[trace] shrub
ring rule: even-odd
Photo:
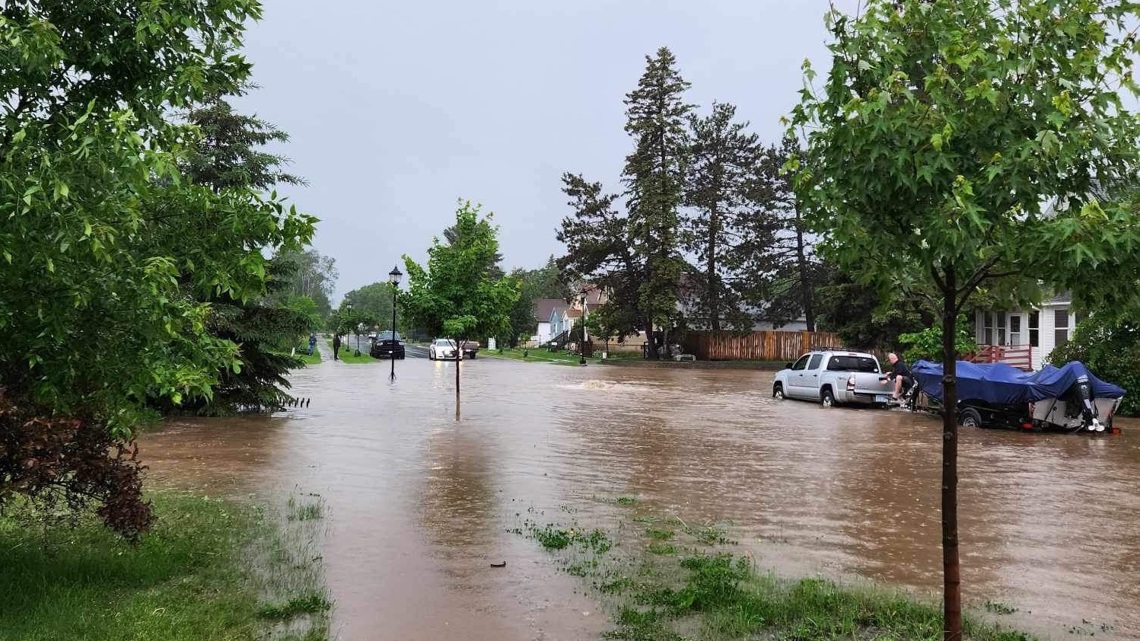
[[[940,324],[921,331],[899,335],[899,341],[907,347],[902,357],[909,363],[913,363],[919,360],[924,360],[942,363],[942,328]],[[966,354],[976,352],[977,346],[972,333],[969,321],[963,316],[959,316],[955,341],[956,350],[959,357]]]
[[[1135,321],[1108,318],[1105,314],[1088,317],[1078,324],[1069,342],[1055,349],[1048,357],[1048,362],[1059,366],[1071,361],[1081,361],[1098,377],[1122,387],[1132,393],[1125,395],[1119,413],[1132,416],[1140,415],[1140,353],[1140,324]]]

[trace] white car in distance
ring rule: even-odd
[[[458,351],[451,340],[444,338],[437,338],[429,345],[429,360],[457,360]]]

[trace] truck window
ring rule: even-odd
[[[823,358],[823,354],[816,354],[811,357],[810,363],[807,368],[809,371],[813,371],[819,369]]]
[[[827,366],[827,371],[848,371],[866,373],[879,373],[878,367],[874,359],[867,357],[839,355],[834,355],[830,360]]]
[[[793,370],[801,370],[801,371],[805,369],[810,355],[805,355],[798,360],[791,368]]]

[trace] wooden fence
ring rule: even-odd
[[[688,334],[683,346],[686,353],[694,354],[700,360],[714,360],[794,361],[808,351],[841,348],[841,341],[836,334],[827,332],[758,331],[747,334],[742,334],[727,332],[692,332]]]

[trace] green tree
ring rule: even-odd
[[[385,281],[370,284],[346,293],[340,306],[350,305],[359,312],[367,315],[376,321],[381,329],[391,329],[393,305],[393,286],[389,283]]]
[[[327,316],[332,312],[331,297],[335,289],[338,276],[338,272],[335,266],[335,259],[324,256],[315,249],[286,249],[278,252],[274,258],[281,263],[291,263],[292,267],[288,271],[288,284],[278,295],[283,299],[295,296],[306,296],[315,302],[322,317]]]
[[[604,193],[601,183],[586,181],[582,176],[566,173],[563,177],[563,190],[571,199],[569,203],[575,213],[564,218],[557,233],[557,239],[566,244],[567,254],[557,261],[563,282],[591,282],[608,293],[607,309],[613,321],[623,320],[622,335],[631,334],[650,325],[640,305],[639,294],[644,261],[632,245],[630,219],[615,208],[616,195]]]
[[[276,411],[290,401],[288,371],[302,365],[302,361],[291,353],[302,337],[318,327],[311,310],[296,310],[293,300],[303,300],[316,307],[310,298],[283,295],[299,266],[296,262],[276,258],[268,263],[266,294],[243,300],[225,292],[208,292],[199,299],[212,307],[209,329],[214,336],[233,342],[239,347],[238,366],[221,369],[211,397],[199,396],[179,404],[159,403],[163,412],[188,411],[203,414],[222,415],[245,411]],[[182,175],[187,182],[205,186],[219,193],[228,190],[266,192],[280,184],[303,185],[301,178],[279,170],[289,161],[282,156],[264,151],[263,145],[288,141],[288,135],[264,121],[236,113],[223,97],[216,96],[189,111],[186,120],[197,128],[200,137],[180,164]],[[264,245],[258,235],[238,234],[235,228],[226,229],[226,242],[246,244],[248,253],[260,252]],[[203,234],[209,235],[219,217],[213,213],[196,222]],[[189,283],[194,266],[192,262],[183,271],[182,281]]]
[[[507,278],[493,278],[486,267],[498,252],[497,229],[492,223],[492,215],[480,216],[480,207],[462,201],[456,212],[456,242],[442,245],[437,238],[428,250],[429,257],[426,269],[408,257],[404,257],[409,286],[402,302],[405,311],[415,325],[429,330],[434,336],[450,338],[461,351],[468,341],[504,335],[509,330],[511,309],[519,295],[517,281]],[[460,366],[456,362],[456,418],[460,417]]]
[[[825,235],[825,248],[841,265],[884,288],[935,292],[943,326],[944,412],[942,503],[946,640],[962,638],[957,509],[957,436],[955,322],[981,283],[1011,272],[1069,288],[1078,299],[1091,302],[1136,303],[1140,232],[1134,210],[1119,200],[1101,201],[1092,194],[1131,183],[1136,165],[1140,123],[1124,104],[1118,89],[1137,94],[1131,70],[1138,43],[1129,28],[1139,17],[1134,2],[1077,0],[961,0],[953,3],[918,0],[870,0],[859,17],[829,11],[831,66],[822,92],[807,83],[789,124],[806,136],[807,150],[788,164],[796,173],[797,193],[815,230]]]
[[[732,319],[739,328],[751,330],[753,325],[751,315],[745,312],[735,284],[741,246],[766,247],[774,241],[774,232],[765,235],[770,242],[766,243],[752,235],[741,234],[742,227],[755,232],[757,213],[756,173],[764,150],[757,136],[747,131],[748,123],[734,121],[736,108],[730,104],[714,103],[711,114],[704,117],[690,116],[692,145],[686,185],[685,203],[693,214],[686,217],[686,249],[696,257],[698,263],[695,309],[698,316],[712,331],[719,331],[725,318]]]
[[[76,507],[95,502],[106,524],[132,537],[151,523],[130,444],[133,426],[147,415],[147,397],[163,397],[174,403],[193,396],[210,397],[220,369],[239,367],[237,346],[209,332],[211,309],[200,297],[210,291],[245,300],[265,293],[266,259],[217,231],[257,240],[257,247],[289,246],[311,234],[313,222],[276,201],[245,190],[216,191],[182,182],[177,169],[186,144],[198,139],[193,127],[171,122],[168,115],[211,96],[234,92],[248,77],[249,65],[239,53],[245,22],[260,17],[261,7],[255,0],[225,0],[208,5],[142,1],[70,3],[24,0],[5,3],[0,10],[0,255],[0,326],[6,342],[0,361],[0,440],[9,444],[0,455],[0,509],[15,494]],[[53,425],[48,441],[30,425]]]
[[[1140,397],[1133,392],[1140,389],[1140,325],[1135,319],[1104,313],[1097,313],[1079,323],[1069,341],[1065,344],[1056,348],[1048,357],[1050,363],[1060,366],[1072,361],[1080,361],[1099,377],[1118,385],[1134,393],[1126,395],[1119,410],[1121,414],[1133,416],[1140,414]]]
[[[497,338],[511,347],[517,347],[520,339],[532,336],[536,330],[539,319],[535,318],[535,302],[540,299],[568,299],[570,294],[569,289],[561,278],[561,272],[552,256],[544,267],[532,270],[520,269],[511,270],[509,276],[518,282],[520,295],[513,307],[510,316],[510,328],[508,334]]]
[[[629,214],[630,235],[636,251],[642,258],[642,273],[638,293],[638,307],[646,323],[646,331],[652,333],[655,327],[668,328],[677,311],[681,275],[685,267],[678,231],[680,227],[679,209],[683,200],[689,142],[686,124],[693,107],[684,101],[684,94],[690,85],[677,72],[675,58],[669,48],[661,47],[655,57],[647,57],[646,69],[636,89],[625,98],[627,120],[625,131],[634,139],[635,150],[627,156],[623,174]],[[657,341],[650,341],[650,357],[658,358]]]
[[[754,201],[757,205],[753,215],[742,218],[736,232],[740,240],[733,256],[736,274],[736,286],[742,299],[750,308],[758,310],[762,318],[777,325],[804,317],[808,331],[816,331],[817,315],[816,290],[825,284],[827,273],[821,260],[814,255],[812,238],[788,175],[783,170],[789,159],[799,153],[798,142],[786,137],[782,143],[765,148],[753,174]]]

